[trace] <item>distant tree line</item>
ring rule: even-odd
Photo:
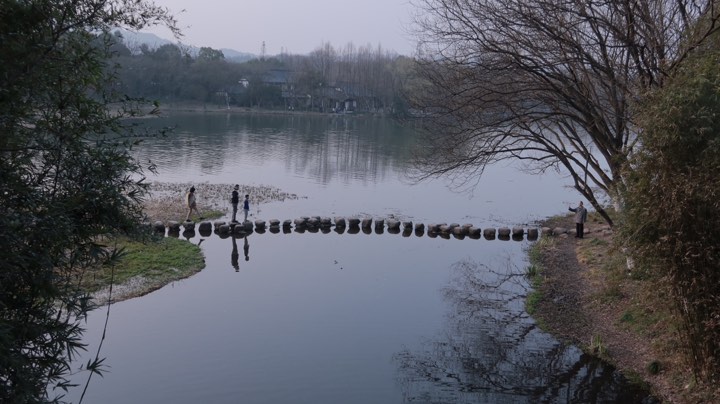
[[[414,60],[377,47],[365,46],[356,47],[351,42],[339,51],[327,42],[308,55],[284,54],[237,63],[226,60],[222,51],[203,46],[195,55],[181,45],[167,44],[152,49],[144,44],[132,49],[126,45],[120,33],[116,31],[114,38],[115,61],[119,68],[115,90],[133,97],[141,97],[168,102],[194,102],[253,108],[307,110],[324,112],[341,111],[375,112],[397,114],[407,110],[402,96],[404,87],[411,75]]]

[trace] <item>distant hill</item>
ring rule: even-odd
[[[112,32],[119,31],[123,36],[125,44],[132,51],[137,51],[142,44],[146,44],[149,48],[154,49],[167,44],[179,44],[176,42],[168,40],[151,33],[141,32],[137,32],[121,29],[117,29]],[[258,58],[255,54],[243,52],[227,48],[220,49],[223,53],[227,61],[241,63],[250,60]],[[194,56],[199,52],[200,47],[191,46],[180,43],[183,48],[187,49],[190,54]]]
[[[257,55],[251,53],[241,52],[232,49],[224,48],[219,49],[222,51],[224,55],[226,60],[239,63],[258,58]]]
[[[167,44],[173,44],[174,42],[161,38],[154,34],[141,32],[135,32],[122,29],[117,29],[112,32],[117,32],[119,31],[124,39],[125,44],[131,51],[136,52],[142,44],[146,44],[149,48],[154,49]]]

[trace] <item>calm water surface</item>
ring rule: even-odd
[[[437,403],[632,402],[637,399],[616,372],[540,331],[523,309],[528,285],[523,275],[527,242],[447,239],[387,234],[341,234],[333,233],[254,234],[241,239],[193,236],[189,241],[202,244],[207,266],[202,272],[143,297],[112,305],[102,353],[110,367],[104,378],[93,378],[84,403]],[[273,185],[303,198],[251,207],[252,218],[285,220],[303,216],[345,216],[396,217],[421,223],[472,223],[479,227],[524,225],[563,211],[577,198],[560,176],[529,176],[508,165],[490,168],[471,194],[451,192],[443,179],[412,186],[403,176],[414,139],[412,132],[383,119],[358,117],[242,116],[218,114],[173,115],[151,124],[178,126],[172,138],[153,140],[138,150],[138,159],[155,161],[160,172],[153,180],[195,183],[202,198],[202,183]],[[101,339],[106,312],[98,311],[90,316],[86,338],[92,353]],[[239,256],[238,269],[232,265],[233,254]],[[77,402],[79,389],[68,396]]]

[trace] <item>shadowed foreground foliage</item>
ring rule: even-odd
[[[142,216],[141,199],[146,189],[141,168],[127,152],[138,137],[135,126],[124,126],[122,118],[138,114],[139,102],[103,90],[113,79],[112,68],[106,63],[110,55],[106,32],[116,25],[139,29],[147,25],[160,23],[175,26],[166,11],[144,1],[124,0],[84,0],[71,2],[56,0],[0,0],[0,126],[0,205],[3,209],[0,222],[0,403],[27,403],[60,401],[62,390],[67,388],[71,362],[78,350],[82,348],[83,320],[93,303],[79,286],[89,270],[118,257],[99,242],[117,234],[134,232]],[[101,360],[87,365],[90,370],[98,371]]]
[[[689,60],[663,91],[656,93],[643,104],[641,122],[644,129],[641,138],[643,149],[632,165],[624,230],[625,239],[638,263],[638,270],[650,272],[669,287],[684,323],[684,333],[689,350],[689,357],[696,375],[702,380],[711,382],[720,376],[720,227],[720,77],[720,53],[706,52]]]

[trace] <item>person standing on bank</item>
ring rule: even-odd
[[[247,219],[249,211],[249,196],[250,195],[246,194],[244,199],[243,204],[244,221],[247,221]]]
[[[575,212],[576,234],[575,238],[583,238],[584,234],[584,224],[587,219],[587,210],[584,206],[581,200],[576,208],[569,207],[569,211]]]
[[[239,200],[239,196],[238,189],[239,191],[239,186],[240,185],[236,184],[232,192],[231,197],[231,202],[233,209],[232,222],[236,222],[236,216],[238,209]]]
[[[193,209],[198,216],[199,212],[196,205],[196,198],[195,193],[194,195],[195,190],[194,186],[192,186],[186,195],[186,202],[188,209],[186,220],[187,221],[189,222]]]

